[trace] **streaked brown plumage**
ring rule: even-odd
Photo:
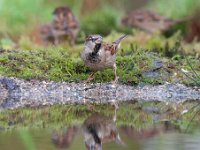
[[[60,41],[61,40],[66,37],[69,38],[71,46],[72,45],[74,45],[77,34],[79,30],[79,23],[77,19],[69,7],[65,6],[66,7],[58,7],[54,10],[53,15],[54,17],[52,23],[53,32],[55,39],[55,44],[58,44]]]
[[[68,40],[70,45],[74,45],[79,29],[79,23],[75,16],[72,12],[69,7],[65,6],[66,7],[57,7],[53,12],[53,19],[51,23],[41,26],[40,30],[40,34],[44,43],[46,44],[48,43],[52,43],[56,45],[57,45],[65,40]]]
[[[81,54],[81,57],[87,67],[88,67],[93,71],[94,71],[88,79],[87,81],[89,81],[93,79],[93,76],[95,72],[100,71],[105,69],[110,68],[114,69],[115,77],[115,78],[114,82],[116,83],[118,79],[116,71],[117,68],[116,63],[116,55],[118,47],[121,41],[125,38],[126,38],[126,35],[123,36],[118,39],[112,43],[105,43],[103,42],[103,38],[99,35],[91,35],[87,38],[86,39],[85,46]]]
[[[82,126],[84,137],[85,143],[87,150],[102,150],[102,144],[105,143],[109,142],[114,141],[118,144],[123,146],[125,145],[122,141],[119,135],[116,125],[115,120],[116,122],[116,112],[115,114],[112,120],[112,118],[99,114],[95,113],[90,116],[90,117],[86,119]]]
[[[164,32],[166,31],[177,24],[178,23],[183,22],[183,20],[173,20],[164,16],[162,16],[153,11],[141,9],[136,10],[132,11],[131,12],[122,18],[122,24],[126,26],[135,27],[150,33],[160,32]]]

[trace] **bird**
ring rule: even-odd
[[[93,113],[92,115],[85,120],[82,126],[82,129],[84,137],[85,145],[87,149],[88,150],[102,150],[102,144],[105,143],[109,142],[114,141],[118,144],[122,146],[126,146],[124,142],[121,139],[116,126],[116,112],[113,119],[111,118],[98,113]]]
[[[112,68],[114,71],[115,78],[113,82],[113,83],[117,83],[118,79],[117,72],[116,60],[116,56],[117,50],[121,41],[127,37],[127,35],[124,35],[119,38],[115,41],[111,43],[107,43],[103,42],[103,37],[100,35],[90,35],[86,38],[85,43],[85,45],[83,50],[81,53],[81,57],[84,63],[88,68],[94,72],[90,75],[86,81],[87,82],[88,82],[94,79],[94,75],[97,71],[101,71],[105,69]]]
[[[77,19],[69,7],[65,6],[61,6],[56,8],[55,9],[53,12],[53,19],[50,23],[42,25],[40,28],[40,36],[45,45],[49,44],[50,43],[56,45],[57,45],[62,41],[66,39],[68,39],[71,46],[73,46],[75,43],[76,38],[79,31],[79,23]]]
[[[52,30],[55,40],[55,45],[59,44],[60,41],[66,37],[69,38],[70,42],[70,45],[74,45],[79,29],[80,26],[78,21],[76,17],[73,13],[69,7],[65,6],[61,6],[56,8],[55,9],[53,12],[53,20],[51,24],[52,26]]]
[[[157,13],[153,11],[141,9],[140,9],[129,12],[126,16],[123,17],[121,21],[124,26],[135,27],[147,32],[148,33],[153,33],[160,32],[162,33],[170,29],[177,24],[181,23],[186,21],[186,19],[176,20],[171,19],[164,16],[160,15]]]
[[[77,133],[79,128],[77,126],[73,125],[74,126],[69,126],[67,129],[67,131],[61,132],[61,133],[57,131],[54,131],[53,135],[52,133],[52,141],[54,145],[58,148],[66,148],[66,149],[70,148],[71,144],[72,144]]]

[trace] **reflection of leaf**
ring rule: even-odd
[[[36,147],[30,134],[29,131],[25,130],[21,130],[19,133],[20,138],[24,146],[27,150],[36,150]]]
[[[186,128],[185,133],[187,133],[189,128],[191,124],[195,118],[200,112],[200,109],[198,109],[194,114],[188,124]],[[199,104],[198,105],[199,107]]]

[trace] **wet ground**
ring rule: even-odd
[[[155,124],[147,128],[143,129],[138,129],[133,126],[129,125],[116,125],[115,118],[105,116],[101,114],[93,114],[86,119],[82,124],[73,124],[63,127],[59,129],[51,129],[47,128],[43,129],[26,129],[14,130],[5,132],[0,130],[0,144],[2,150],[42,150],[46,149],[50,150],[63,149],[73,150],[82,149],[86,149],[87,147],[92,150],[101,150],[99,149],[108,150],[162,150],[178,150],[178,149],[182,150],[191,149],[195,150],[199,149],[200,145],[199,141],[200,139],[200,128],[195,130],[197,132],[191,133],[186,133],[178,127],[174,125],[167,121],[163,121]]]
[[[90,84],[78,83],[56,82],[39,81],[35,80],[28,81],[20,79],[0,77],[0,110],[6,109],[10,109],[22,107],[33,107],[46,105],[61,104],[83,104],[87,102],[96,103],[107,103],[115,101],[118,102],[131,101],[135,100],[140,101],[156,101],[173,102],[177,103],[182,102],[189,100],[200,100],[200,92],[199,88],[189,87],[182,84],[168,84],[168,83],[161,85],[145,85],[131,86],[119,84],[104,83]]]
[[[99,150],[128,150],[132,149],[139,150],[156,150],[199,149],[200,125],[199,127],[200,117],[199,108],[200,92],[198,87],[188,87],[181,84],[145,85],[131,86],[118,84],[114,85],[109,83],[99,84],[70,83],[62,82],[59,83],[33,80],[29,81],[13,78],[8,78],[0,77],[0,149],[5,150],[47,150],[65,149],[74,150],[78,149]]]

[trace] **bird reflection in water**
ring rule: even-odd
[[[115,108],[114,116],[112,117],[108,117],[104,115],[98,113],[94,113],[86,119],[81,127],[82,132],[84,137],[85,147],[86,145],[87,150],[102,150],[102,144],[105,143],[113,141],[122,146],[125,146],[120,137],[116,126],[116,113],[118,108],[117,104],[114,104]],[[72,126],[68,127],[67,131],[59,133],[60,132],[54,132],[52,136],[52,141],[54,145],[58,148],[66,148],[66,149],[70,148],[71,144],[72,144],[75,137],[75,136],[80,129],[79,127],[75,126]]]
[[[68,127],[67,131],[59,133],[60,132],[54,132],[52,136],[52,141],[54,145],[58,148],[69,148],[71,145],[78,130],[78,127],[76,126],[71,126],[69,127]]]
[[[126,148],[129,146],[127,146],[129,142],[139,143],[144,140],[147,140],[160,135],[160,134],[170,132],[180,132],[180,131],[179,127],[178,127],[170,122],[171,121],[165,120],[159,121],[159,123],[154,124],[154,125],[147,128],[138,130],[138,129],[131,126],[124,125],[119,128],[119,130],[117,129],[116,124],[116,109],[113,117],[109,117],[99,113],[94,113],[86,119],[83,123],[81,127],[73,126],[68,127],[67,131],[66,131],[62,133],[57,132],[53,134],[52,139],[52,140],[54,144],[57,148],[64,148],[69,149],[72,144],[74,140],[75,136],[75,135],[81,133],[78,131],[82,131],[84,139],[84,143],[87,150],[102,150],[103,144],[114,141],[115,142],[119,145],[123,147],[125,146]],[[126,140],[126,145],[121,139],[119,133],[123,134]]]
[[[124,142],[121,139],[116,126],[116,110],[115,108],[115,113],[113,117],[113,118],[105,116],[101,114],[96,113],[92,114],[89,118],[86,119],[82,126],[83,133],[84,137],[85,145],[87,149],[88,150],[102,150],[102,144],[105,143],[109,142],[114,141],[118,144],[122,146],[125,146]]]

